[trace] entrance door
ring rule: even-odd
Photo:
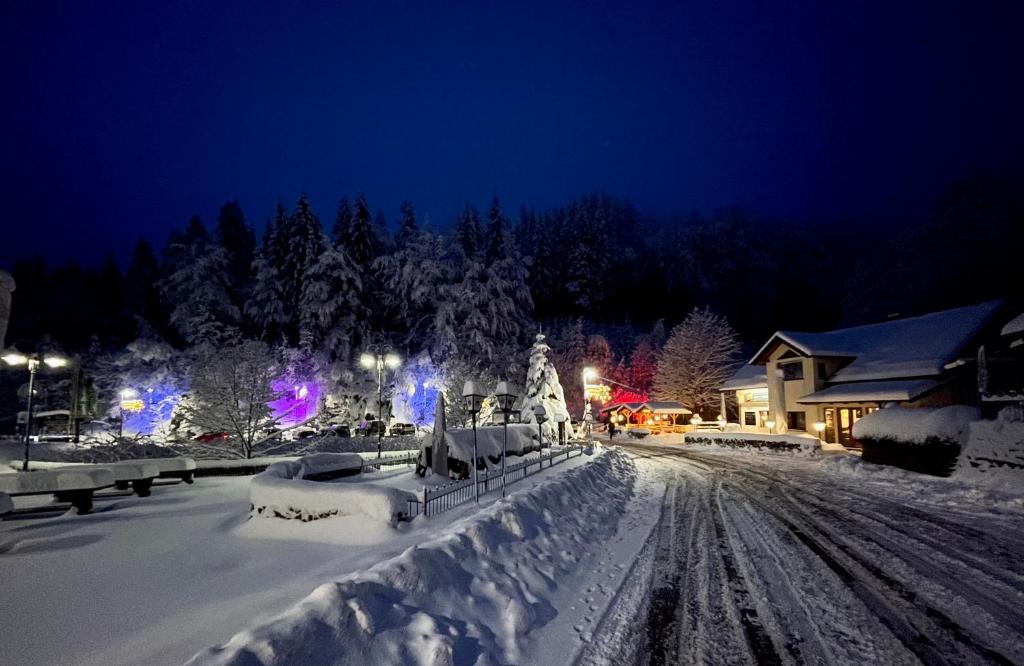
[[[862,408],[838,408],[838,431],[839,443],[846,447],[859,449],[860,445],[853,439],[852,432],[852,428],[854,423],[862,417]]]

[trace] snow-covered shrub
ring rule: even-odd
[[[817,454],[820,450],[820,442],[817,438],[806,436],[758,434],[739,432],[693,432],[684,434],[684,444],[688,446],[713,449],[722,449],[741,450],[765,452],[778,452],[809,456]]]
[[[987,481],[999,479],[1008,481],[1024,488],[1024,422],[1001,419],[993,421],[976,421],[970,424],[969,435],[961,456],[957,476],[974,478]]]
[[[320,454],[311,459],[301,458],[295,461],[276,462],[250,480],[250,501],[254,515],[307,521],[342,515],[363,515],[390,523],[407,513],[409,500],[416,500],[415,494],[404,490],[366,483],[352,484],[311,481],[301,477],[306,474],[317,476],[329,467],[336,467],[347,454]],[[329,464],[324,456],[340,456]]]
[[[979,409],[969,406],[956,405],[942,408],[906,408],[890,407],[869,414],[854,424],[853,435],[863,446],[863,459],[868,462],[891,465],[914,471],[937,476],[949,476],[956,464],[961,448],[966,442],[969,424],[980,417]]]
[[[930,440],[940,440],[960,445],[964,442],[970,422],[978,419],[980,415],[978,408],[962,405],[955,405],[941,408],[903,408],[893,407],[875,411],[858,420],[853,427],[853,436],[858,440],[891,440],[907,443],[922,444]]]

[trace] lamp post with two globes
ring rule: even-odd
[[[27,414],[24,444],[24,454],[22,470],[28,472],[30,437],[31,437],[34,382],[36,373],[41,362],[52,369],[64,367],[68,362],[66,358],[53,354],[47,354],[41,357],[37,355],[27,356],[12,348],[3,354],[2,360],[10,366],[28,365],[29,377],[27,403]]]
[[[502,497],[505,497],[505,488],[506,484],[505,471],[507,452],[507,425],[517,397],[511,390],[506,381],[500,381],[495,390],[495,397],[498,403],[499,408],[503,415],[503,440],[502,463]]]
[[[477,443],[476,422],[477,415],[480,411],[486,395],[481,387],[475,382],[471,380],[467,380],[464,384],[462,394],[466,410],[470,412],[472,419],[473,443],[473,453],[472,468],[474,487],[474,496],[476,501],[479,502],[479,492],[478,473],[479,459]]]
[[[377,426],[378,442],[377,458],[381,458],[382,442],[384,425],[382,415],[382,394],[383,378],[385,369],[397,369],[401,364],[401,358],[396,354],[379,352],[375,354],[363,353],[360,357],[360,365],[367,370],[376,369],[378,382],[378,422]]]

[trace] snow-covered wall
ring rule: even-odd
[[[980,417],[980,411],[975,407],[960,405],[938,408],[905,408],[891,407],[879,410],[865,416],[856,422],[853,427],[853,437],[858,440],[889,440],[912,444],[922,444],[930,440],[938,440],[963,445],[966,441],[966,437],[969,424]]]

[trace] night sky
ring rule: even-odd
[[[238,197],[250,221],[261,227],[279,196],[291,205],[300,191],[308,190],[322,219],[330,225],[339,196],[365,190],[371,204],[393,219],[404,197],[437,226],[446,226],[468,198],[483,207],[495,191],[511,213],[522,203],[543,207],[598,188],[630,199],[643,211],[663,213],[738,203],[762,215],[831,220],[923,205],[953,179],[981,170],[1020,173],[1024,164],[1024,54],[1021,3],[854,3],[842,10],[830,3],[665,3],[474,3],[445,7],[436,2],[313,7],[313,3],[143,2],[43,2],[4,2],[0,22],[4,70],[1,161],[0,264],[39,252],[56,260],[76,257],[91,265],[110,249],[123,258],[139,234],[159,243],[194,211],[211,223],[222,201]]]

